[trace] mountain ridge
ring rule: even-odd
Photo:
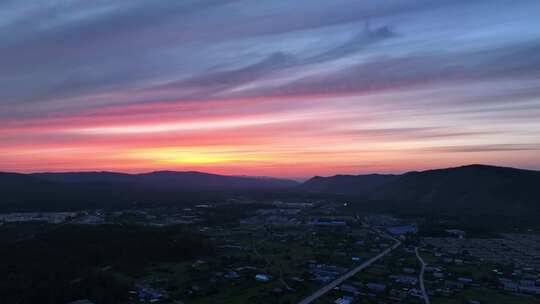
[[[369,192],[398,177],[398,175],[388,174],[382,174],[372,173],[374,174],[354,175],[350,175],[340,174],[327,177],[319,176],[315,176],[300,185],[299,188],[306,191],[317,193],[329,193],[349,195],[357,195],[364,196],[368,194]]]
[[[296,181],[284,179],[272,178],[265,178],[242,176],[223,175],[196,171],[181,171],[161,170],[142,173],[123,173],[107,171],[53,172],[28,173],[27,175],[44,180],[58,182],[68,183],[91,182],[122,183],[130,183],[143,184],[147,186],[160,188],[167,187],[184,187],[189,186],[195,189],[204,189],[208,188],[225,189],[234,186],[241,187],[243,182],[245,186],[252,188],[292,187],[298,184]]]
[[[398,175],[391,174],[337,175],[326,177],[316,176],[302,183],[285,179],[224,175],[193,171],[170,171],[166,170],[135,174],[104,171],[19,173],[0,173],[0,187],[3,191],[3,200],[0,206],[17,206],[26,204],[30,206],[51,205],[86,202],[86,206],[106,205],[121,202],[130,203],[134,201],[161,202],[174,202],[213,196],[218,199],[239,195],[249,195],[256,192],[274,197],[281,195],[300,198],[325,196],[330,198],[340,196],[355,200],[360,204],[368,201],[375,202],[379,201],[396,202],[398,208],[423,207],[444,209],[485,211],[491,208],[506,209],[540,210],[540,171],[476,164],[455,167],[408,172]]]
[[[370,195],[370,199],[383,200],[429,202],[441,202],[466,205],[474,202],[479,203],[491,202],[498,205],[504,201],[532,204],[540,200],[540,191],[537,186],[540,182],[540,171],[474,164],[449,168],[407,172],[394,181],[383,186]]]

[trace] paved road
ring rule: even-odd
[[[430,304],[429,296],[428,295],[425,288],[424,281],[424,276],[425,268],[426,264],[425,263],[421,257],[419,253],[418,247],[415,247],[415,252],[417,257],[421,264],[421,269],[419,277],[420,286],[423,297],[425,304]]]
[[[389,253],[396,248],[402,244],[398,239],[393,239],[397,242],[392,246],[358,266],[349,271],[343,275],[304,299],[297,304],[307,304],[312,302],[319,298],[329,291],[333,289],[342,283],[346,280],[372,264]]]

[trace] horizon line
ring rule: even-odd
[[[61,170],[57,171],[34,171],[30,172],[10,171],[6,171],[0,170],[0,174],[20,174],[24,175],[41,174],[52,174],[87,173],[106,173],[130,175],[140,175],[164,172],[177,173],[194,173],[235,177],[258,178],[270,178],[290,180],[303,181],[316,177],[350,176],[369,175],[377,174],[384,175],[402,175],[411,172],[423,172],[435,170],[453,169],[457,168],[477,166],[505,168],[520,170],[540,172],[540,170],[536,169],[525,168],[510,166],[493,165],[489,164],[471,163],[472,164],[467,164],[445,167],[437,167],[425,169],[411,170],[401,171],[393,173],[386,173],[374,172],[354,174],[346,174],[338,173],[331,175],[318,175],[318,174],[307,176],[287,177],[260,175],[232,174],[223,174],[206,171],[190,170],[169,170],[165,169],[161,170],[143,171],[136,171],[132,172],[108,170],[85,170],[65,171]]]

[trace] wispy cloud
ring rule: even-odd
[[[137,170],[152,168],[210,169],[226,173],[249,173],[293,176],[377,169],[395,171],[472,162],[484,162],[540,168],[538,153],[540,123],[540,37],[538,17],[533,13],[540,10],[539,1],[457,1],[399,0],[369,1],[336,0],[284,1],[211,0],[110,2],[111,1],[3,1],[0,5],[0,170],[67,169],[79,168]],[[197,151],[221,162],[202,163]],[[180,159],[194,160],[189,165]]]

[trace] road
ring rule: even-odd
[[[424,281],[424,276],[425,268],[426,264],[425,263],[421,257],[419,253],[418,247],[415,247],[415,250],[416,256],[420,262],[421,264],[421,270],[419,276],[420,287],[425,304],[430,304],[429,296],[428,295],[425,288]]]
[[[280,263],[279,265],[279,279],[282,284],[286,289],[290,291],[294,291],[294,288],[290,287],[285,281],[283,277],[282,265]],[[257,247],[257,246],[253,244],[253,240],[252,243],[252,249],[256,256],[264,260],[268,268],[269,267],[271,266],[271,262],[264,256],[263,256],[258,252]],[[267,240],[268,239],[264,238],[257,243],[260,244],[267,241]],[[269,271],[266,268],[265,271]]]
[[[392,246],[358,266],[349,271],[340,277],[336,279],[327,285],[323,287],[311,295],[305,298],[297,304],[306,304],[311,303],[316,300],[348,279],[364,269],[368,267],[375,262],[385,256],[393,250],[401,245],[401,243],[398,239],[391,238],[397,242]]]

